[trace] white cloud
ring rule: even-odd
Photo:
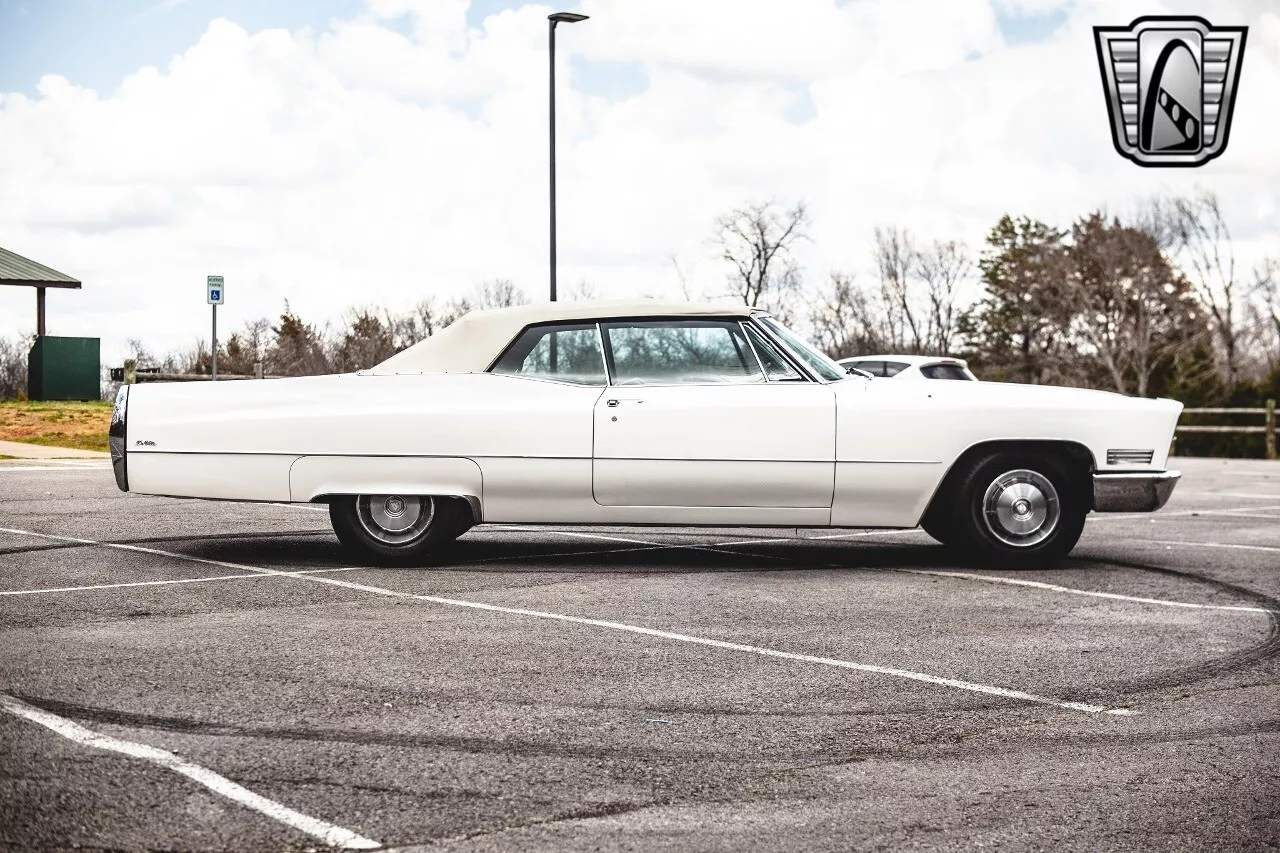
[[[1246,252],[1277,251],[1280,117],[1270,104],[1280,87],[1280,15],[1260,3],[1215,4],[1213,22],[1252,25],[1228,155],[1198,170],[1140,170],[1112,150],[1090,28],[1161,11],[1146,0],[1111,2],[835,0],[710,0],[706,2],[583,0],[590,22],[560,29],[560,281],[592,280],[603,294],[675,293],[673,254],[696,285],[715,291],[724,276],[707,242],[715,216],[746,199],[808,200],[814,220],[813,241],[805,250],[808,278],[816,284],[832,269],[863,269],[875,224],[905,224],[925,236],[975,241],[1004,212],[1033,214],[1062,224],[1098,205],[1121,211],[1144,195],[1202,185],[1218,191]],[[219,327],[278,312],[286,299],[309,320],[334,319],[352,303],[402,308],[429,294],[454,295],[489,277],[508,277],[539,296],[546,282],[546,17],[552,7],[530,4],[467,27],[465,0],[370,0],[366,14],[313,31],[248,33],[231,21],[212,21],[200,40],[162,69],[141,68],[112,93],[87,91],[55,75],[42,80],[37,97],[0,94],[0,244],[84,279],[84,291],[52,296],[49,316],[54,333],[103,335],[105,360],[116,361],[126,338],[141,337],[162,350],[208,333],[202,279],[210,272],[227,276],[229,300]],[[570,54],[591,62],[642,64],[649,86],[627,99],[583,94]],[[1063,7],[1069,18],[1048,43],[1007,47],[996,23],[1000,11],[1035,15]],[[0,335],[33,326],[30,293],[0,293]],[[800,91],[813,103],[812,118],[788,121]]]

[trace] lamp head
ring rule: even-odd
[[[564,23],[576,23],[588,19],[589,16],[576,13],[562,12],[550,14],[548,18],[553,24]]]

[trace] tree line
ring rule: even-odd
[[[448,299],[424,298],[404,313],[369,307],[350,308],[339,322],[318,326],[304,320],[286,302],[282,314],[274,321],[264,317],[247,323],[218,344],[218,373],[252,375],[256,364],[261,364],[266,375],[301,376],[352,372],[371,367],[451,324],[455,320],[470,311],[528,303],[530,298],[510,280],[491,280],[474,287],[468,295]],[[212,356],[208,340],[199,339],[188,349],[156,355],[137,339],[128,341],[129,358],[135,359],[138,367],[176,373],[209,374],[212,370]]]
[[[1236,393],[1274,389],[1280,362],[1280,264],[1274,254],[1246,269],[1237,259],[1237,250],[1215,194],[1202,193],[1150,199],[1128,219],[1093,210],[1064,228],[1029,217],[1004,215],[991,227],[977,251],[956,240],[919,241],[906,227],[876,227],[869,251],[871,276],[834,271],[806,296],[795,272],[797,245],[808,237],[809,218],[803,203],[786,209],[770,202],[745,206],[720,219],[715,243],[722,257],[731,262],[730,291],[746,303],[768,309],[801,326],[834,358],[883,352],[966,357],[988,380],[1098,387],[1141,396],[1175,396],[1192,406],[1228,400]]]

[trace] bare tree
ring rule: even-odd
[[[1157,241],[1167,244],[1189,280],[1197,297],[1211,317],[1220,360],[1222,378],[1228,387],[1234,387],[1239,380],[1242,351],[1247,341],[1241,327],[1242,282],[1238,279],[1234,246],[1216,194],[1206,189],[1191,196],[1177,196],[1153,201],[1139,220]]]
[[[808,320],[815,343],[833,358],[841,358],[873,352],[885,348],[880,333],[882,311],[877,302],[862,289],[851,275],[843,273],[832,273],[828,290],[812,304]]]
[[[396,351],[394,337],[391,330],[373,310],[365,308],[348,312],[345,330],[340,339],[334,341],[329,361],[332,367],[341,372],[352,372],[369,368],[394,355]]]
[[[444,325],[444,312],[434,299],[428,297],[419,301],[407,313],[395,315],[388,313],[384,320],[392,336],[394,348],[399,351],[431,336]]]
[[[681,292],[686,301],[695,301],[695,296],[686,275],[675,254],[673,253],[668,255],[668,259],[675,271]]]
[[[186,372],[187,365],[193,362],[193,357],[190,353],[185,356],[172,351],[162,358],[155,356],[144,344],[140,339],[133,338],[127,341],[125,358],[134,360],[138,368],[154,368],[166,372]],[[197,345],[207,351],[207,345],[202,341]]]
[[[800,285],[800,273],[793,254],[795,243],[806,238],[809,221],[805,205],[801,201],[787,211],[771,201],[766,203],[753,203],[735,210],[717,220],[715,242],[721,259],[730,263],[735,271],[729,276],[730,293],[748,306],[766,308],[785,320],[789,312],[788,299],[798,292]]]
[[[510,280],[506,279],[492,279],[481,283],[473,289],[467,301],[472,306],[472,310],[482,310],[527,304],[530,300],[527,294]]]
[[[467,295],[453,298],[442,304],[437,310],[439,328],[444,328],[462,316],[473,311],[494,309],[526,304],[530,301],[528,295],[511,281],[506,279],[492,279],[476,285]]]
[[[1280,367],[1280,260],[1268,255],[1254,270],[1251,294],[1254,298],[1250,308],[1255,324],[1266,340],[1266,355],[1268,372],[1273,371]]]
[[[950,354],[957,345],[961,291],[973,272],[974,267],[966,245],[953,241],[935,241],[930,247],[918,253],[916,266],[919,278],[924,287],[928,306],[926,348],[939,355]]]
[[[28,355],[31,345],[30,338],[20,337],[12,340],[0,338],[0,399],[24,397],[27,391],[28,369]]]
[[[1185,277],[1172,266],[1152,235],[1114,220],[1108,222],[1099,211],[1078,221],[1072,228],[1072,242],[1068,249],[1068,269],[1062,280],[1074,312],[1073,335],[1081,341],[1080,354],[1084,361],[1095,360],[1106,372],[1116,392],[1147,395],[1153,373],[1193,345],[1202,327],[1197,322],[1197,306]]]
[[[250,322],[229,336],[219,348],[219,370],[229,374],[253,375],[256,364],[265,364],[267,349],[270,343],[271,331],[270,322],[265,317]]]
[[[569,288],[566,293],[566,299],[574,301],[596,300],[600,298],[597,289],[593,283],[585,279],[581,279]]]
[[[912,280],[915,275],[919,258],[912,235],[908,230],[895,227],[877,227],[874,232],[873,256],[879,273],[880,293],[889,347],[919,353],[923,348],[924,323],[915,296]]]

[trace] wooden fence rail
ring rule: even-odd
[[[1206,433],[1235,434],[1264,434],[1266,459],[1277,460],[1277,443],[1276,400],[1267,399],[1264,407],[1258,408],[1225,407],[1184,409],[1182,415],[1262,415],[1263,425],[1177,425],[1175,434]]]

